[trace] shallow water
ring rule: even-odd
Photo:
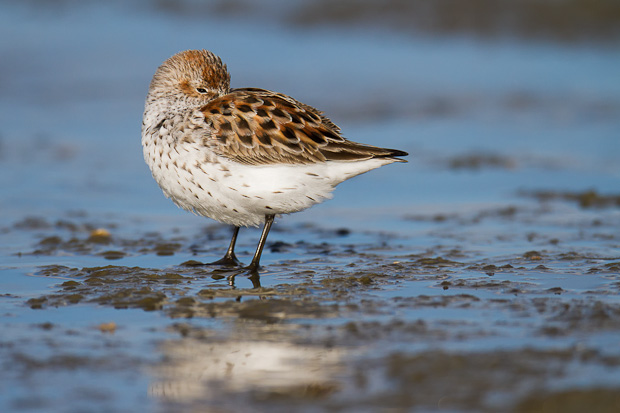
[[[207,9],[195,16],[182,7],[163,9],[151,2],[93,4],[68,2],[47,6],[37,2],[1,3],[0,34],[14,41],[0,44],[0,188],[0,255],[0,411],[363,411],[561,411],[576,410],[613,411],[620,409],[620,77],[620,53],[606,42],[574,43],[442,34],[413,35],[384,27],[328,24],[295,26],[286,17],[306,6],[300,1],[282,10],[270,3],[257,22],[238,9]],[[159,191],[142,159],[139,132],[143,102],[152,72],[166,57],[186,48],[207,48],[221,55],[231,70],[233,86],[255,86],[281,91],[326,111],[350,139],[409,151],[409,163],[388,166],[341,184],[332,200],[302,213],[279,218],[270,234],[259,279],[238,271],[194,265],[220,258],[228,244],[230,229],[176,209]],[[237,255],[248,262],[260,231],[241,230]]]

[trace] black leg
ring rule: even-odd
[[[274,219],[275,215],[271,214],[265,216],[265,225],[262,232],[255,254],[250,264],[246,269],[252,272],[257,272],[259,267],[259,263],[263,249],[265,245],[267,237]]]
[[[231,241],[228,250],[223,258],[214,262],[208,264],[211,265],[217,265],[234,266],[238,266],[241,264],[236,257],[234,251],[235,246],[237,238],[239,231],[240,227],[235,227]]]

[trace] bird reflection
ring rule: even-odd
[[[237,268],[233,269],[227,268],[218,268],[211,271],[211,276],[214,280],[218,280],[226,278],[230,287],[234,289],[236,287],[235,283],[236,277],[241,276],[246,276],[248,280],[252,283],[252,288],[261,288],[260,277],[258,271],[250,270],[243,268]]]
[[[165,342],[161,347],[164,362],[152,371],[153,382],[149,387],[149,395],[164,403],[182,403],[186,404],[211,403],[220,407],[230,403],[239,402],[238,396],[245,394],[262,394],[307,397],[308,392],[328,394],[337,390],[340,384],[332,379],[337,374],[344,349],[312,345],[301,345],[284,341],[212,341],[184,338],[184,339]],[[263,335],[271,332],[258,333]]]

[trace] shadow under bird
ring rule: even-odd
[[[144,157],[154,177],[166,196],[181,208],[235,227],[230,245],[224,257],[212,264],[239,265],[234,250],[239,228],[243,226],[257,226],[264,221],[264,227],[255,253],[248,270],[256,273],[267,237],[275,216],[301,211],[327,199],[338,184],[355,176],[394,162],[407,162],[399,158],[408,154],[403,151],[372,146],[350,141],[342,137],[340,129],[320,111],[283,94],[256,88],[230,89],[230,75],[219,57],[206,50],[187,50],[179,53],[166,60],[157,70],[152,79],[146,100],[142,126],[142,142]]]

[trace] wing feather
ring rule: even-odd
[[[247,88],[233,90],[228,94],[211,101],[200,109],[212,135],[206,139],[209,146],[219,155],[243,164],[262,165],[279,163],[296,164],[306,164],[329,161],[359,161],[376,157],[386,157],[393,158],[406,155],[406,152],[366,145],[347,140],[340,135],[340,129],[320,111],[284,95],[261,89]]]

